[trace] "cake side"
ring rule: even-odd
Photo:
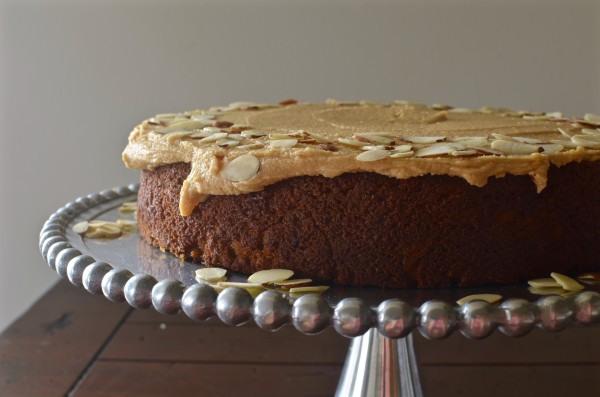
[[[290,178],[270,185],[260,191],[239,195],[214,195],[209,197],[188,216],[181,216],[179,209],[180,192],[190,172],[190,164],[178,163],[143,172],[138,197],[138,217],[140,232],[150,244],[166,249],[177,255],[248,274],[266,268],[285,268],[293,270],[299,276],[339,285],[370,285],[382,287],[440,287],[514,283],[546,275],[550,270],[570,274],[599,269],[595,246],[600,239],[600,229],[597,224],[600,214],[600,162],[584,162],[549,167],[548,186],[539,194],[528,176],[507,175],[503,178],[491,178],[484,187],[471,186],[461,178],[431,175],[401,180],[372,172],[346,173],[336,177],[306,176]]]

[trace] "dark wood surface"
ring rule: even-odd
[[[333,396],[350,342],[330,329],[317,336],[303,336],[290,326],[272,334],[261,330],[252,323],[239,327],[229,327],[216,320],[196,324],[182,315],[165,316],[150,310],[136,311],[123,304],[115,304],[61,281],[20,318],[0,335],[0,396],[61,396],[80,397],[103,396],[290,396]],[[536,331],[522,338],[509,338],[497,333],[483,341],[470,341],[457,334],[444,341],[428,341],[417,335],[415,341],[426,396],[547,396],[600,395],[600,326],[573,329],[553,334]]]

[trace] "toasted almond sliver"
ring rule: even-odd
[[[207,137],[200,139],[198,142],[204,143],[215,142],[228,137],[228,133],[224,132],[217,132],[219,133],[214,133],[211,135]]]
[[[584,115],[584,120],[590,123],[596,124],[600,125],[600,116],[595,114],[588,113]]]
[[[459,299],[457,302],[458,305],[463,305],[467,303],[472,301],[479,300],[485,301],[491,304],[499,303],[502,298],[502,296],[497,294],[472,294],[474,295],[469,295]]]
[[[595,140],[596,136],[590,135],[576,135],[571,138],[572,142],[579,145],[580,146],[582,146],[590,148],[600,148],[600,139],[596,139]]]
[[[83,221],[76,224],[72,227],[73,232],[77,233],[78,234],[82,234],[86,232],[88,230],[89,226],[89,222],[85,221]]]
[[[289,294],[298,294],[317,293],[322,293],[328,289],[330,288],[327,286],[308,286],[306,287],[300,287],[290,288],[289,292],[291,293]]]
[[[248,138],[256,138],[267,135],[266,133],[254,130],[249,129],[241,132],[241,136]]]
[[[575,135],[572,132],[564,128],[558,127],[557,126],[557,130],[564,136],[570,138],[571,138]]]
[[[368,142],[364,142],[353,139],[342,138],[338,138],[338,141],[343,144],[356,147],[368,146],[369,144]]]
[[[195,275],[196,273],[196,278],[211,283],[222,281],[225,276],[226,276],[227,270],[222,268],[216,267],[209,267],[207,268],[203,268],[196,270]]]
[[[535,295],[540,295],[544,296],[549,295],[558,295],[567,298],[575,294],[575,292],[569,291],[567,291],[559,287],[557,288],[547,288],[529,287],[528,289],[530,293],[534,294]]]
[[[392,153],[389,157],[394,159],[399,158],[412,157],[414,154],[415,153],[411,151],[403,152],[398,152],[392,151]]]
[[[539,145],[528,144],[510,140],[499,139],[492,142],[491,144],[491,148],[502,152],[508,154],[512,154],[516,155],[521,154],[530,154],[539,152]]]
[[[415,136],[407,136],[409,137],[404,137],[404,140],[414,143],[425,144],[433,143],[442,142],[446,140],[446,137],[442,136],[431,136],[427,137]]]
[[[437,146],[432,146],[419,149],[415,152],[414,157],[423,157],[438,156],[450,154],[452,152],[457,150],[455,146],[451,145],[435,145]]]
[[[577,279],[586,284],[591,285],[600,285],[600,274],[598,273],[585,273],[583,274],[578,276]]]
[[[262,270],[254,273],[248,277],[248,282],[252,283],[263,284],[274,283],[286,280],[292,277],[294,273],[293,271],[286,269],[268,269],[266,270]]]
[[[449,152],[451,156],[460,157],[465,157],[478,155],[481,153],[476,150],[470,149],[466,150],[461,150]]]
[[[599,135],[600,133],[600,129],[595,129],[585,128],[581,130],[581,133],[585,135]]]
[[[381,160],[390,156],[391,152],[387,150],[369,150],[371,151],[366,151],[356,156],[356,160],[366,162]]]
[[[221,173],[221,176],[225,179],[234,182],[244,181],[250,179],[256,175],[260,167],[260,161],[256,157],[246,154],[238,157],[227,164]]]
[[[529,280],[528,283],[530,286],[538,288],[561,288],[560,284],[557,283],[555,279],[551,278],[539,278],[537,279]]]
[[[283,148],[291,148],[297,144],[298,143],[298,139],[276,139],[278,140],[274,140],[270,141],[269,145],[270,147]]]
[[[312,279],[293,279],[289,280],[281,281],[273,283],[273,285],[277,287],[281,287],[289,289],[290,288],[295,288],[303,286],[307,286],[308,284],[312,283]]]
[[[551,276],[564,290],[576,292],[584,289],[584,286],[575,280],[565,275],[555,272],[551,272]]]
[[[137,202],[135,201],[129,201],[131,202],[126,202],[122,204],[119,208],[119,212],[125,213],[129,213],[134,212],[137,210]]]

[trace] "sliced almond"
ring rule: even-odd
[[[600,116],[595,114],[588,113],[584,115],[584,120],[588,122],[589,123],[596,124],[600,126]]]
[[[366,151],[381,150],[387,150],[388,146],[382,145],[377,145],[373,146],[364,146],[359,149]]]
[[[220,173],[223,178],[232,182],[238,182],[250,179],[256,175],[260,167],[260,161],[255,157],[248,154],[244,154],[231,161]]]
[[[228,137],[228,133],[224,132],[218,132],[206,137],[201,139],[197,142],[206,143],[215,142]]]
[[[217,283],[218,286],[226,288],[233,287],[235,287],[245,289],[264,289],[263,285],[259,283],[255,283],[235,282],[221,281]]]
[[[547,288],[529,287],[528,289],[530,293],[531,293],[535,295],[540,295],[544,296],[549,295],[556,295],[561,296],[565,298],[567,298],[575,294],[575,292],[569,291],[567,291],[559,287],[557,288]]]
[[[290,288],[289,291],[291,297],[297,297],[306,294],[320,294],[324,292],[330,288],[327,286],[308,286],[306,287],[302,287]]]
[[[283,148],[291,148],[297,144],[298,143],[298,139],[277,139],[279,140],[274,140],[270,141],[269,145],[270,147]]]
[[[249,150],[262,148],[263,146],[262,144],[258,143],[251,143],[253,144],[241,145],[235,146],[234,149],[245,150]]]
[[[379,135],[375,135],[380,133],[357,133],[353,135],[357,136],[355,137],[360,137],[366,139],[372,143],[377,143],[385,145],[390,145],[393,141],[394,140],[390,138],[385,136]]]
[[[389,157],[394,159],[401,158],[412,157],[414,154],[414,152],[410,151],[404,152],[400,152],[392,151]]]
[[[221,139],[217,141],[216,140],[215,144],[220,147],[227,148],[227,147],[231,147],[239,145],[239,141],[238,140],[230,139]]]
[[[78,234],[82,234],[86,232],[88,230],[89,226],[89,222],[85,221],[83,221],[76,224],[72,227],[73,232],[77,233]]]
[[[356,156],[356,160],[364,162],[367,162],[380,160],[385,158],[390,157],[391,152],[387,150],[372,150],[370,151],[366,151]]]
[[[457,302],[458,305],[463,305],[467,303],[472,301],[479,300],[485,301],[491,304],[499,303],[502,298],[502,296],[497,294],[472,294],[459,299]]]
[[[176,128],[180,131],[190,131],[202,128],[205,126],[203,123],[195,120],[187,119],[183,119],[183,120],[170,123],[169,123],[168,127],[171,128]]]
[[[119,208],[119,212],[126,213],[131,213],[136,211],[137,209],[137,202],[135,201],[129,201],[131,202],[126,202],[122,204]]]
[[[122,236],[122,228],[118,227],[108,224],[94,228],[90,228],[85,232],[84,236],[87,238],[116,238]]]
[[[409,136],[402,138],[406,141],[414,143],[423,144],[428,144],[433,143],[442,142],[446,140],[446,137],[442,136],[432,136],[428,137],[416,136]]]
[[[293,280],[288,280],[276,282],[273,283],[274,286],[288,289],[293,288],[301,287],[309,285],[313,281],[310,279],[291,279]]]
[[[461,144],[465,146],[484,146],[488,144],[488,142],[487,138],[483,137],[474,137],[470,136],[472,137],[459,137],[453,138],[449,141],[454,142]]]
[[[539,145],[533,145],[514,141],[508,140],[500,139],[492,142],[491,144],[491,148],[502,152],[508,154],[515,154],[513,155],[539,153],[540,149]]]
[[[414,156],[417,157],[431,157],[445,155],[449,154],[454,151],[456,151],[456,147],[452,145],[438,145],[432,146],[416,150]]]
[[[564,128],[558,127],[557,128],[557,129],[560,133],[566,137],[571,138],[575,135],[571,132],[571,131]]]
[[[247,278],[250,283],[266,284],[280,282],[288,279],[293,276],[294,272],[290,270],[286,269],[268,269],[266,270],[262,270],[254,273]]]
[[[355,139],[339,138],[338,137],[338,141],[343,144],[350,146],[358,147],[367,146],[369,145],[369,142],[365,142],[359,141]]]
[[[556,140],[553,139],[549,140],[550,143],[562,145],[565,148],[569,148],[571,149],[576,148],[581,145],[579,145],[571,141],[561,140]]]
[[[577,279],[589,285],[600,285],[600,274],[598,273],[593,273],[589,272],[578,276]]]
[[[596,136],[590,135],[574,135],[571,139],[573,143],[589,148],[594,148],[592,149],[600,148],[600,139],[596,139]]]
[[[206,268],[197,269],[195,273],[197,278],[207,282],[212,283],[223,281],[224,277],[226,276],[227,270],[222,268],[216,267],[210,267]]]
[[[504,155],[504,153],[498,150],[497,150],[490,148],[479,146],[468,146],[469,149],[472,149],[477,151],[485,155],[493,155],[500,156]]]
[[[595,129],[585,128],[581,130],[581,133],[585,135],[600,135],[600,129]]]
[[[478,150],[470,149],[465,149],[467,150],[462,150],[454,151],[450,153],[451,156],[460,157],[467,157],[480,155],[480,152],[476,151]]]
[[[256,138],[264,136],[268,135],[267,134],[259,131],[249,129],[241,132],[241,136],[248,138]]]
[[[529,280],[528,283],[530,286],[538,288],[553,288],[562,287],[557,283],[555,279],[551,278],[539,278],[537,279]]]
[[[549,118],[554,119],[559,119],[563,118],[563,113],[561,112],[548,112],[544,114]]]
[[[584,289],[584,286],[572,278],[559,273],[553,272],[552,271],[551,276],[564,290],[576,292]]]

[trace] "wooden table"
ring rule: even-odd
[[[182,315],[170,316],[161,315],[152,310],[136,311],[123,304],[115,304],[61,280],[26,313],[0,335],[0,396],[66,396],[77,397],[100,396],[279,396],[333,396],[350,341],[330,329],[317,336],[304,336],[290,326],[273,334],[263,331],[251,323],[238,328],[226,326],[215,319],[196,324]],[[509,338],[497,333],[484,341],[469,341],[457,333],[445,341],[428,341],[419,336],[415,340],[426,396],[600,396],[600,326],[593,326],[549,334],[537,330],[523,338]]]

